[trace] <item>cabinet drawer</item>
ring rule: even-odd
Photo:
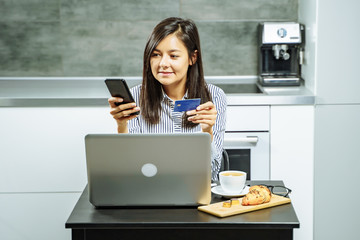
[[[227,106],[227,118],[226,131],[268,131],[270,123],[270,106]]]

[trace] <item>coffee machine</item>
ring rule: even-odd
[[[258,71],[260,84],[264,86],[296,86],[300,85],[301,79],[301,66],[303,62],[304,48],[304,26],[301,24],[293,22],[264,22],[259,25],[259,56]]]

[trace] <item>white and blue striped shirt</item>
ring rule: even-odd
[[[173,111],[174,107],[174,101],[167,96],[164,91],[164,97],[161,103],[161,107],[160,120],[158,124],[153,124],[146,122],[144,118],[140,115],[128,122],[128,127],[129,133],[173,133],[196,132],[201,132],[200,124],[193,128],[187,128],[182,125],[182,116],[184,113]],[[222,89],[211,84],[207,84],[208,88],[217,111],[217,116],[215,124],[213,127],[213,139],[211,147],[211,152],[212,160],[211,164],[212,170],[212,180],[217,180],[219,171],[221,166],[222,153],[223,149],[223,143],[226,121],[226,107],[227,105],[226,96]],[[132,88],[131,92],[137,105],[139,106],[141,84]],[[187,95],[186,93],[183,99],[186,99]]]

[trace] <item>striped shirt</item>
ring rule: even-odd
[[[161,103],[161,107],[160,120],[158,124],[153,124],[146,122],[144,118],[140,115],[128,122],[128,127],[129,133],[178,133],[201,132],[201,128],[200,124],[193,128],[184,127],[182,124],[182,119],[183,113],[173,111],[174,107],[174,101],[171,99],[164,92],[164,97]],[[211,163],[212,173],[212,180],[218,180],[218,175],[221,165],[223,147],[223,143],[226,121],[226,107],[227,105],[226,96],[222,89],[211,84],[207,84],[208,88],[217,111],[217,116],[215,124],[213,127],[213,140],[211,146],[211,155],[212,159]],[[141,84],[131,88],[131,92],[137,105],[139,106]],[[187,94],[184,95],[183,99],[187,99]]]

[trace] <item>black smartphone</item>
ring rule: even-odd
[[[119,97],[123,98],[123,102],[119,103],[114,103],[118,106],[122,104],[128,103],[135,102],[132,96],[128,86],[125,80],[123,79],[107,79],[106,78],[105,83],[112,97]],[[131,114],[129,115],[139,115],[140,112],[139,111]]]

